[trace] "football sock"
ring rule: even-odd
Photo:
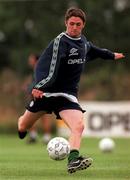
[[[42,136],[44,137],[42,138],[44,143],[46,144],[50,141],[51,137],[51,134],[50,133],[46,133]]]
[[[24,139],[25,135],[26,137],[27,131],[22,132],[18,131],[18,134],[20,139]]]
[[[33,139],[37,139],[37,135],[38,136],[36,131],[34,130],[29,132],[29,137]]]
[[[72,150],[71,150],[68,158],[68,162],[70,162],[72,160],[77,158],[78,156],[79,158],[79,151],[75,149],[74,149]]]

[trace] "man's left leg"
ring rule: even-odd
[[[81,170],[85,169],[91,165],[93,160],[90,158],[79,156],[79,152],[81,140],[82,133],[84,128],[83,117],[83,113],[79,110],[72,110],[68,109],[70,110],[64,110],[59,113],[61,117],[68,126],[70,128],[71,134],[69,140],[70,145],[71,149],[68,159],[68,172],[71,173],[78,171],[76,170]]]

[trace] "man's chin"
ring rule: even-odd
[[[72,34],[71,36],[72,38],[76,38],[80,37],[80,35]]]
[[[67,33],[70,37],[75,38],[77,38],[81,36],[81,34],[71,33]]]

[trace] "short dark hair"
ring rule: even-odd
[[[72,7],[70,8],[66,11],[65,17],[65,21],[66,21],[73,16],[78,17],[80,17],[82,20],[84,24],[86,21],[86,15],[83,10],[82,10],[78,8]]]

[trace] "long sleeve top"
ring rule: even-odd
[[[114,53],[107,49],[104,49],[97,47],[87,40],[85,36],[81,34],[81,37],[77,38],[73,38],[69,36],[64,32],[60,34],[52,41],[51,41],[47,48],[44,51],[38,61],[35,71],[35,84],[34,88],[39,89],[46,93],[66,93],[74,96],[77,97],[78,87],[78,86],[80,79],[81,74],[83,70],[85,64],[87,65],[88,62],[93,60],[97,58],[101,58],[106,60],[110,59],[113,60],[114,58]]]

